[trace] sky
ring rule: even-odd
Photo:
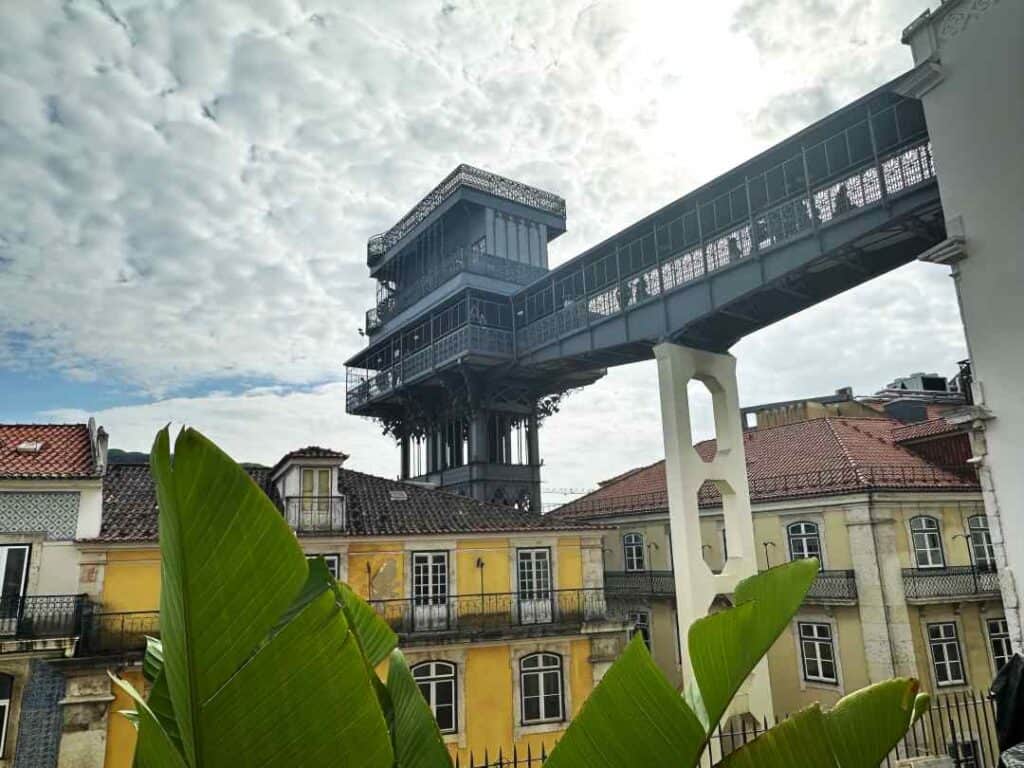
[[[96,419],[108,429],[112,447],[146,451],[156,430],[167,422],[197,426],[240,460],[272,463],[287,450],[313,443],[346,451],[352,468],[394,477],[398,451],[372,422],[344,414],[343,362],[366,342],[357,332],[375,293],[365,265],[366,238],[389,227],[456,165],[464,161],[554,192],[568,200],[568,232],[550,245],[553,266],[911,67],[899,33],[927,4],[902,0],[618,0],[539,2],[281,0],[199,3],[171,0],[36,0],[5,5],[0,42],[0,421],[34,422]],[[966,352],[951,279],[946,268],[914,263],[757,333],[735,345],[742,404],[829,393],[845,385],[864,395],[913,370],[951,374]],[[571,395],[541,431],[546,502],[663,455],[654,364],[616,368],[591,388]],[[710,431],[708,404],[698,397],[698,431]]]

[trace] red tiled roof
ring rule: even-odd
[[[938,466],[896,443],[893,432],[903,427],[899,422],[885,418],[829,417],[745,432],[744,442],[751,499],[755,503],[802,497],[856,493],[877,489],[902,490],[978,490],[977,480],[973,477]],[[550,514],[578,519],[665,511],[667,504],[664,460],[647,467],[624,473],[602,484],[598,490],[562,506]],[[714,484],[706,483],[699,489],[699,500],[702,507],[720,506],[720,496]],[[716,450],[714,441],[705,441],[696,446],[701,456],[710,460]]]
[[[303,458],[310,459],[337,459],[339,464],[345,462],[349,457],[347,454],[318,446],[307,446],[307,447],[291,451],[283,456],[274,466],[271,470],[271,475],[277,474],[277,470],[290,460]]]
[[[0,478],[68,479],[97,477],[96,467],[88,426],[84,424],[0,424]],[[18,450],[19,446],[25,446],[29,444],[41,444],[38,450]]]
[[[962,425],[951,424],[944,418],[940,417],[921,422],[895,427],[892,431],[894,441],[901,442],[945,434],[958,432],[963,429]]]

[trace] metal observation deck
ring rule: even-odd
[[[908,262],[946,237],[927,128],[920,101],[898,95],[896,80],[867,95],[568,261],[502,297],[466,290],[450,293],[423,307],[425,298],[472,260],[465,258],[405,301],[401,311],[413,314],[396,331],[375,335],[368,348],[347,361],[347,411],[379,416],[405,389],[447,369],[467,366],[508,379],[529,380],[536,395],[596,380],[607,367],[652,358],[652,346],[665,340],[721,352],[748,334]],[[369,241],[369,261],[376,262],[461,183],[485,187],[474,168],[460,167],[392,230]],[[505,192],[552,215],[560,198],[525,187]],[[465,271],[485,272],[497,262],[489,254],[477,254]],[[521,269],[504,280],[520,284],[538,270]]]

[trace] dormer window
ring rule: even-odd
[[[17,453],[28,454],[33,454],[40,453],[44,445],[42,441],[23,441],[14,448]]]
[[[331,479],[332,471],[328,468],[303,468],[301,471],[301,493],[304,498],[313,498],[328,497],[332,496]]]

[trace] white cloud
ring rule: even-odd
[[[458,162],[469,162],[557,192],[568,199],[570,231],[552,246],[556,264],[910,66],[898,35],[915,11],[899,0],[679,3],[631,0],[383,2],[357,4],[279,0],[210,3],[43,0],[6,7],[0,31],[0,178],[0,365],[10,368],[49,365],[75,380],[112,377],[151,394],[154,404],[102,412],[118,446],[144,449],[163,420],[186,420],[220,438],[239,457],[267,461],[299,443],[322,441],[353,452],[365,468],[393,475],[394,451],[369,423],[345,417],[338,380],[342,361],[363,342],[355,333],[373,296],[364,263],[366,236],[386,228]],[[938,270],[917,265],[753,336],[737,346],[745,401],[819,393],[849,383],[868,390],[911,368],[948,368],[963,349],[951,286]],[[551,484],[583,485],[661,453],[652,366],[623,369],[570,400],[543,432]],[[274,387],[238,396],[175,397],[185,385],[219,380],[264,380]],[[607,456],[591,457],[597,427],[615,439]]]

